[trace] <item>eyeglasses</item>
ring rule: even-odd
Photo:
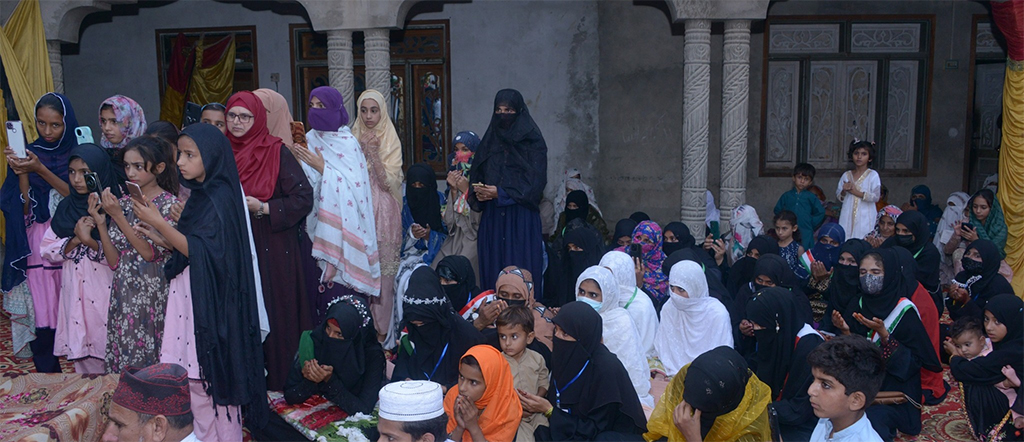
[[[253,120],[253,115],[247,114],[237,114],[233,112],[228,112],[226,115],[228,122],[236,119],[240,122],[244,124],[248,123]]]

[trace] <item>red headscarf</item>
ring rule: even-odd
[[[523,414],[521,403],[515,390],[511,368],[500,351],[489,345],[478,345],[471,348],[462,358],[472,355],[478,362],[484,379],[485,391],[481,398],[474,403],[476,407],[483,410],[478,421],[486,439],[493,441],[513,441]],[[447,431],[452,432],[457,424],[453,412],[456,397],[460,394],[457,385],[449,389],[444,401],[444,408],[449,417]],[[471,436],[467,430],[458,440],[471,442]]]
[[[252,91],[241,91],[231,96],[226,105],[228,110],[238,105],[250,111],[253,116],[253,124],[249,131],[241,137],[234,136],[229,129],[227,136],[231,144],[238,170],[239,175],[245,194],[266,202],[273,196],[280,170],[280,159],[283,140],[270,134],[267,125],[267,112],[262,102]]]

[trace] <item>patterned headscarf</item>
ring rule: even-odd
[[[878,227],[878,223],[883,216],[888,216],[892,218],[894,222],[903,212],[899,207],[892,205],[888,205],[879,210],[876,216],[876,224],[874,230],[875,235],[880,236],[880,232]]]
[[[130,98],[122,95],[115,95],[103,101],[100,107],[100,113],[104,106],[111,106],[122,135],[123,139],[116,145],[107,140],[105,136],[100,136],[100,145],[105,148],[110,149],[120,149],[127,145],[132,139],[142,136],[145,132],[147,125],[143,109],[137,102]]]
[[[643,289],[654,295],[660,303],[667,297],[668,289],[668,279],[661,270],[662,264],[666,257],[662,249],[663,243],[662,231],[659,225],[653,221],[642,221],[634,230],[632,240],[634,244],[642,244],[643,260],[645,268]],[[640,237],[648,237],[654,244],[643,243]]]
[[[733,263],[743,257],[747,246],[751,240],[762,233],[763,224],[759,218],[756,211],[752,206],[747,205],[743,205],[733,209],[730,221],[734,241],[730,253]]]

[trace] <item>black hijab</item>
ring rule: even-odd
[[[842,265],[837,263],[834,268],[826,298],[831,308],[841,313],[848,323],[852,318],[851,314],[855,305],[853,304],[859,297],[860,292],[859,271],[859,265]],[[840,256],[844,253],[850,253],[855,261],[859,263],[866,253],[872,249],[871,244],[861,239],[850,239],[840,247]],[[831,318],[824,318],[825,321],[831,322]]]
[[[751,281],[757,275],[753,275],[754,266],[757,260],[749,256],[746,256],[736,261],[730,271],[727,287],[731,293],[736,294],[739,288]],[[776,240],[766,235],[759,235],[750,241],[746,249],[747,254],[754,250],[758,251],[760,257],[768,254],[780,255],[780,249]]]
[[[554,337],[553,344],[551,374],[552,384],[547,396],[553,405],[560,401],[560,408],[569,409],[570,413],[577,416],[586,416],[592,411],[608,404],[619,404],[619,412],[630,417],[638,428],[646,429],[646,417],[628,374],[618,359],[602,343],[603,329],[601,316],[592,308],[582,302],[574,301],[563,305],[552,322],[577,341],[568,341]],[[570,382],[577,376],[576,382]]]
[[[165,276],[169,281],[189,266],[198,362],[209,393],[217,405],[242,405],[246,421],[259,429],[264,425],[268,416],[262,342],[260,334],[252,257],[246,223],[248,215],[244,207],[242,190],[230,142],[216,127],[206,124],[192,124],[180,135],[192,139],[198,147],[205,170],[205,178],[202,182],[182,179],[181,183],[192,191],[176,227],[188,240],[188,258],[176,250],[165,265]]]
[[[695,246],[695,239],[686,225],[680,222],[671,222],[664,227],[663,232],[672,232],[678,241],[674,243],[666,242],[668,241],[663,242],[663,252],[667,256],[681,249],[693,247]]]
[[[746,360],[735,350],[728,346],[721,346],[704,353],[693,360],[690,364],[684,380],[683,400],[701,412],[701,437],[706,437],[717,417],[730,413],[737,408],[744,398],[747,383],[750,378],[750,372]]]
[[[461,317],[453,310],[434,270],[427,266],[422,266],[415,269],[411,275],[403,303],[403,320],[402,327],[407,329],[414,348],[410,359],[409,374],[414,379],[424,380],[428,379],[446,386],[452,386],[458,377],[458,362],[462,355],[472,346],[483,342],[483,337],[472,325]],[[424,325],[414,326],[411,321],[422,321]]]
[[[568,193],[566,197],[566,205],[563,209],[565,214],[565,222],[567,223],[575,219],[580,219],[586,222],[589,211],[589,200],[585,191],[575,190]],[[576,209],[569,209],[568,204],[570,203],[575,203],[577,207]]]
[[[451,280],[456,281],[456,283],[451,285],[443,285],[442,287],[450,303],[456,309],[460,309],[469,303],[469,302],[479,291],[476,281],[476,278],[470,260],[464,256],[458,255],[448,255],[443,258],[436,267],[436,271],[439,276]]]
[[[563,259],[563,279],[561,285],[563,299],[561,303],[568,302],[575,298],[575,283],[580,274],[590,266],[598,265],[604,253],[602,240],[599,233],[593,227],[587,226],[585,227],[575,228],[565,234],[562,247]],[[583,251],[569,251],[569,243],[579,247]],[[574,223],[579,223],[579,220],[574,220]]]
[[[91,143],[79,145],[73,148],[68,160],[70,169],[70,162],[77,158],[85,162],[91,172],[96,173],[99,179],[100,192],[107,187],[115,197],[120,198],[122,194],[121,187],[123,183],[118,176],[110,156],[103,148]],[[80,194],[71,186],[70,194],[59,203],[52,217],[51,227],[58,238],[68,238],[75,235],[75,226],[81,217],[90,216],[88,209],[89,194]],[[99,239],[99,231],[95,229],[91,233],[94,239]]]
[[[940,272],[941,256],[937,248],[930,240],[930,223],[926,216],[919,211],[910,210],[902,213],[896,220],[896,224],[902,224],[914,235],[914,241],[909,245],[905,246],[901,245],[897,234],[883,242],[882,248],[900,246],[908,250],[912,255],[917,263],[917,270],[914,277],[932,294],[938,290],[940,282]]]
[[[854,310],[869,319],[874,318],[885,319],[897,305],[901,298],[911,299],[912,292],[908,292],[908,288],[897,252],[892,249],[878,249],[865,255],[865,258],[874,255],[880,256],[884,273],[882,290],[877,294],[871,294],[861,291],[861,297],[858,304]],[[870,330],[858,322],[858,320],[848,324],[855,334],[865,335]]]
[[[779,397],[793,362],[793,355],[797,335],[805,322],[800,319],[794,296],[790,291],[779,287],[773,287],[759,291],[748,304],[746,311],[748,319],[765,329],[753,331],[757,342],[756,356],[758,377],[771,387],[773,397]]]
[[[992,313],[993,317],[1006,327],[1008,333],[1002,340],[993,343],[993,351],[985,358],[990,365],[994,372],[1001,376],[1001,368],[1006,365],[1010,365],[1021,375],[1024,364],[1024,302],[1011,292],[997,295],[991,298],[986,306],[986,310]],[[1000,382],[1000,378],[994,382]]]
[[[376,334],[370,313],[364,302],[352,296],[344,296],[328,307],[325,321],[310,333],[314,346],[314,352],[319,363],[334,367],[332,377],[341,381],[349,391],[356,391],[366,370],[366,356],[369,351],[381,351],[380,346],[376,340]],[[332,320],[340,327],[342,339],[329,338],[326,333],[327,323]]]
[[[972,242],[968,248],[968,252],[972,249],[977,250],[982,259],[982,269],[980,275],[972,275],[966,271],[962,271],[956,275],[955,280],[963,284],[967,284],[971,299],[982,309],[986,308],[986,303],[994,296],[1005,293],[1015,293],[1011,285],[1003,276],[998,273],[1002,258],[995,244],[988,240],[979,239]],[[975,276],[980,276],[980,279],[970,282]]]
[[[756,278],[761,275],[769,277],[776,286],[787,289],[792,295],[797,309],[798,319],[803,323],[813,323],[813,316],[808,298],[801,288],[798,279],[783,257],[775,254],[768,254],[760,257],[754,267],[750,283],[751,297],[762,288],[755,285]],[[744,304],[737,307],[739,312],[745,311],[745,305],[750,298],[744,300],[742,296],[738,296],[737,301]]]
[[[497,110],[500,104],[516,110],[514,115],[492,113],[490,124],[474,156],[473,165],[473,181],[499,187],[518,204],[537,212],[547,180],[547,147],[540,130],[532,118],[521,94],[514,89],[503,89],[496,94],[493,109]],[[476,211],[481,209],[474,192],[469,192],[469,201]]]
[[[410,166],[406,174],[406,201],[414,221],[422,227],[428,227],[434,231],[444,231],[442,224],[440,199],[437,189],[434,171],[424,163],[417,163]],[[414,187],[414,182],[424,185],[419,188]]]
[[[638,224],[644,221],[650,221],[651,219],[647,213],[641,211],[637,211],[630,215],[629,219],[631,219]]]
[[[619,247],[618,240],[622,237],[632,237],[633,232],[638,224],[637,222],[629,218],[624,218],[617,222],[614,230],[612,247],[614,248]]]

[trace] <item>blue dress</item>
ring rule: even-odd
[[[543,270],[543,246],[541,222],[539,212],[517,203],[499,187],[497,199],[481,203],[482,211],[478,236],[479,264],[481,278],[480,285],[482,290],[493,289],[499,273],[504,267],[514,265],[529,270],[532,274],[534,282],[534,294],[543,293],[541,285]]]

